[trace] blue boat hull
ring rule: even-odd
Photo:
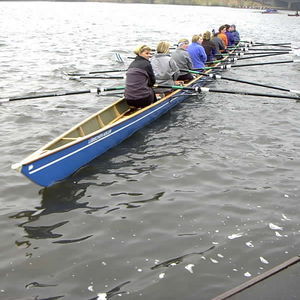
[[[30,163],[22,165],[21,172],[32,181],[39,185],[47,187],[68,177],[80,168],[104,153],[111,148],[117,145],[143,127],[152,122],[181,102],[187,99],[191,95],[185,91],[180,91],[164,101],[160,102],[146,110],[127,120],[109,128],[106,131],[96,134],[88,139],[81,141],[66,148],[48,155]],[[201,78],[192,86],[203,86],[207,78]]]

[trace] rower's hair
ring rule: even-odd
[[[149,46],[145,45],[142,45],[138,47],[134,50],[134,53],[137,55],[139,55],[145,51],[151,51],[151,48]]]
[[[223,25],[219,27],[219,33],[221,33],[221,31],[225,28],[227,28]]]
[[[193,34],[192,41],[193,42],[198,42],[199,40],[202,36],[203,35],[196,34],[194,36]]]
[[[180,47],[184,45],[188,45],[189,44],[189,40],[185,38],[183,38],[179,40],[177,45],[179,46],[177,47]]]
[[[203,40],[211,40],[211,36],[212,38],[211,32],[207,31],[203,34]]]
[[[161,41],[157,46],[157,53],[169,53],[170,43],[169,43],[165,41]]]

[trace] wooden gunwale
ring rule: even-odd
[[[118,111],[119,115],[111,122],[105,125],[102,121],[100,116],[102,112],[110,110],[110,109],[117,110],[116,105],[124,100],[124,98],[121,98],[110,105],[93,114],[89,117],[78,123],[71,128],[36,151],[21,161],[20,164],[23,165],[32,163],[38,160],[70,147],[78,143],[91,138],[119,124],[128,120],[161,103],[174,96],[182,90],[176,90],[154,103],[142,109],[138,110],[127,116],[123,115]],[[85,124],[94,118],[96,118],[102,128],[85,135],[83,130],[81,126]],[[46,149],[63,139],[66,140],[70,140],[70,142],[60,146],[54,149],[48,150]],[[74,130],[79,130],[82,136],[74,138],[70,138],[66,137],[69,133],[76,131]],[[199,75],[183,86],[189,86],[193,84],[203,77],[203,75]],[[225,57],[222,62],[217,63],[211,66],[219,66],[221,63],[226,61],[228,57]],[[210,70],[205,71],[206,74],[212,72],[212,69],[208,69]]]

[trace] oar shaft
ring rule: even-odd
[[[50,94],[46,94],[38,95],[27,96],[13,97],[4,99],[0,99],[0,102],[5,102],[23,100],[34,99],[51,97],[60,96],[65,96],[70,95],[81,94],[92,93],[92,90],[82,90],[84,91],[68,92],[58,92]]]
[[[128,70],[124,69],[118,69],[114,70],[109,70],[93,71],[85,73],[65,73],[69,76],[85,76],[91,74],[97,74],[106,73],[121,72],[125,72]]]
[[[259,46],[284,46],[291,45],[291,44],[290,42],[286,43],[270,43],[272,44],[268,43],[262,43],[256,42],[256,43],[252,45],[252,47]]]
[[[184,69],[180,69],[180,72],[185,72],[189,73],[202,75],[206,76],[210,76],[208,74],[194,70]]]
[[[13,97],[4,99],[0,99],[0,102],[8,102],[21,100],[25,100],[43,98],[61,96],[76,95],[90,93],[95,93],[99,94],[106,91],[112,91],[125,89],[124,85],[119,87],[105,88],[96,88],[88,90],[76,91],[69,91],[57,92],[45,94],[41,94],[37,95],[27,96]]]
[[[155,87],[160,88],[165,88],[177,90],[185,90],[194,91],[200,93],[204,92],[221,93],[229,94],[242,95],[254,96],[265,97],[275,98],[288,99],[293,99],[299,101],[300,101],[300,97],[294,96],[282,95],[274,94],[256,93],[245,91],[239,91],[225,90],[213,89],[205,87],[188,87],[184,86],[164,85],[155,85]]]
[[[259,86],[274,89],[284,91],[291,92],[291,90],[285,88],[273,86],[259,83],[253,82],[248,81],[239,79],[232,78],[219,75],[214,75],[211,77],[218,79],[218,78],[223,79],[229,81],[237,82],[251,85],[255,86]]]
[[[278,54],[288,54],[293,52],[291,51],[285,50],[287,51],[272,51],[266,52],[268,51],[260,52],[248,52],[244,54],[245,56],[248,55],[259,55],[264,54],[262,55]]]
[[[251,51],[283,51],[292,50],[291,48],[287,49],[288,48],[275,48],[277,49],[271,48],[273,49],[269,48],[265,48],[253,49],[251,47]]]
[[[291,90],[286,88],[278,87],[264,84],[238,79],[228,77],[216,74],[211,74],[213,73],[208,74],[201,72],[185,69],[180,69],[181,72],[187,72],[204,76],[206,76],[210,77],[214,79],[221,79],[229,81],[237,82],[251,85],[255,86],[259,86],[268,88],[278,90],[295,93],[300,95],[300,92],[295,90]]]
[[[292,60],[288,60],[286,61],[269,62],[257,63],[252,64],[248,64],[234,65],[230,66],[235,68],[238,67],[254,66],[261,65],[265,65],[278,64],[291,63],[295,62]]]
[[[243,57],[239,58],[239,60],[243,60],[252,59],[266,57],[274,56],[283,55],[289,54],[289,52],[283,52],[281,53],[266,54],[260,55],[256,55],[248,57]]]
[[[294,96],[282,95],[270,94],[260,93],[256,93],[244,91],[234,91],[220,90],[216,89],[200,88],[201,91],[205,92],[222,93],[240,95],[256,96],[263,97],[278,98],[285,99],[289,99],[300,100],[300,97]]]
[[[126,77],[124,76],[70,76],[69,79],[123,79]]]
[[[154,88],[164,88],[178,90],[187,90],[198,91],[197,88],[193,87],[184,86],[168,85],[154,85]]]

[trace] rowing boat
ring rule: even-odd
[[[109,106],[97,112],[39,149],[18,163],[12,165],[12,168],[20,172],[34,182],[42,186],[49,186],[68,177],[80,168],[85,165],[111,148],[117,145],[143,127],[152,122],[181,102],[187,99],[190,95],[190,91],[184,90],[177,90],[154,103],[140,110],[132,109],[123,97]],[[199,75],[192,80],[184,85],[192,87],[203,86],[207,80],[207,77]],[[223,61],[215,64],[216,67],[228,59],[228,55]],[[233,53],[239,46],[238,44],[231,52]],[[207,74],[212,71],[211,69],[206,71]]]
[[[185,90],[177,90],[154,103],[140,110],[132,109],[123,97],[109,106],[97,112],[39,149],[18,163],[12,165],[12,168],[20,172],[31,180],[39,185],[47,187],[59,181],[64,180],[80,168],[104,153],[111,148],[117,145],[143,127],[157,119],[178,104],[184,101],[190,96],[190,92]],[[208,78],[200,75],[195,78],[185,85],[195,87],[204,85]],[[240,46],[238,45],[230,52],[233,52]],[[214,65],[216,66],[221,65],[222,61]],[[223,59],[224,63],[228,58],[228,56]],[[206,73],[212,72],[210,68]]]

